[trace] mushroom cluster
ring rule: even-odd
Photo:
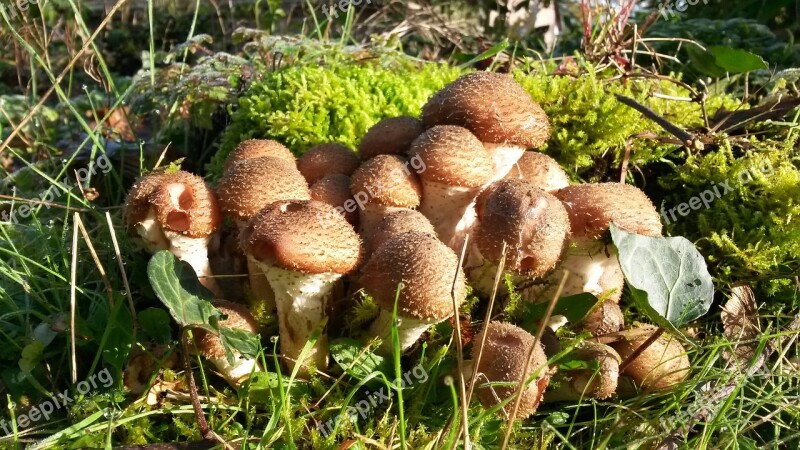
[[[479,401],[488,408],[501,403],[515,392],[514,384],[525,378],[520,417],[533,413],[542,399],[556,401],[589,397],[603,400],[614,395],[621,377],[629,377],[642,389],[662,389],[686,379],[690,362],[679,340],[643,326],[626,329],[619,303],[625,280],[608,234],[611,223],[626,231],[651,236],[661,236],[661,221],[652,202],[636,187],[615,183],[574,184],[556,160],[533,150],[549,140],[552,124],[543,110],[510,75],[482,72],[462,76],[431,97],[419,117],[386,118],[367,131],[357,152],[335,143],[314,146],[297,160],[285,146],[270,140],[245,140],[231,153],[215,191],[195,176],[184,173],[147,175],[134,186],[127,203],[126,222],[153,249],[167,249],[188,261],[221,298],[227,295],[213,285],[206,248],[222,217],[234,224],[240,256],[248,262],[249,292],[277,313],[283,362],[291,369],[299,364],[301,373],[327,368],[328,355],[325,325],[333,306],[353,292],[362,291],[373,299],[381,311],[365,332],[382,341],[381,352],[412,349],[430,327],[454,317],[470,286],[478,296],[490,296],[499,267],[503,267],[527,302],[550,302],[566,273],[561,297],[588,292],[600,300],[578,327],[610,345],[587,341],[572,353],[587,365],[559,373],[547,361],[555,353],[522,328],[503,322],[488,322],[472,347]],[[393,342],[392,329],[396,323],[399,342]]]

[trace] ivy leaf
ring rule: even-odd
[[[189,264],[179,260],[168,251],[164,250],[155,254],[148,263],[147,271],[150,282],[157,296],[168,309],[171,315],[181,327],[197,325],[209,325],[211,316],[220,315],[210,302],[215,297],[212,293],[201,285],[193,269]]]
[[[344,338],[334,340],[330,344],[330,353],[334,360],[350,375],[357,379],[362,380],[375,372],[381,372],[389,379],[393,378],[392,371],[393,366],[390,360],[373,352],[364,350],[364,345],[355,339]]]
[[[582,293],[559,298],[551,315],[563,315],[570,323],[575,324],[583,320],[586,316],[597,303],[599,299],[590,293]],[[523,319],[523,328],[530,329],[537,327],[546,313],[548,308],[548,303],[528,303],[526,302],[524,306]]]
[[[713,46],[708,48],[708,51],[714,56],[716,65],[728,72],[734,74],[744,73],[761,69],[766,69],[770,66],[761,57],[745,50],[737,49],[727,46]]]
[[[166,344],[171,338],[170,318],[166,311],[160,308],[148,308],[138,313],[138,321],[145,336],[160,344]]]
[[[231,350],[235,349],[244,356],[250,358],[256,358],[260,350],[259,340],[257,336],[250,331],[225,327],[219,327],[218,333],[226,351],[226,358],[230,364],[234,364],[234,356]]]
[[[621,268],[633,295],[634,303],[659,325],[668,329],[673,329],[696,319],[707,313],[713,301],[714,287],[704,259],[691,242],[682,237],[651,237],[625,232],[612,224],[610,228],[613,241],[617,248]]]

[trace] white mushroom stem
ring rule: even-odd
[[[465,232],[471,227],[476,217],[474,201],[480,190],[474,188],[454,186],[432,181],[422,181],[424,195],[419,208],[420,212],[430,220],[440,240],[454,249],[459,249],[462,242],[456,242],[457,236],[461,236],[462,240]]]
[[[434,324],[433,322],[397,315],[397,326],[400,348],[401,353],[411,347],[418,341],[422,334]],[[392,315],[392,311],[382,309],[378,316],[372,324],[370,328],[370,335],[375,336],[380,338],[382,342],[380,349],[384,354],[391,354],[393,349],[392,334],[392,328],[393,324]]]
[[[392,212],[407,209],[407,208],[393,206],[389,206],[373,203],[366,203],[360,211],[359,216],[360,234],[363,236],[371,236],[373,231],[380,223],[383,218]]]
[[[525,148],[509,144],[484,143],[484,147],[491,156],[494,162],[494,173],[490,181],[485,185],[487,186],[496,181],[505,177],[524,154],[526,150]]]
[[[275,266],[259,263],[259,268],[263,270],[274,292],[279,322],[281,354],[287,359],[289,366],[293,367],[300,357],[303,349],[315,330],[327,316],[326,309],[335,285],[342,275],[334,273],[307,274],[290,271]],[[311,361],[319,369],[327,368],[328,356],[327,336],[322,331],[307,355],[306,361]],[[307,373],[302,369],[300,373]]]
[[[229,364],[225,356],[218,358],[207,358],[217,369],[220,373],[232,386],[239,387],[250,377],[251,373],[259,372],[261,371],[256,359],[245,358],[237,352],[234,352],[234,365]]]
[[[265,313],[270,314],[274,312],[276,308],[275,301],[275,295],[266,277],[265,273],[259,266],[257,261],[249,256],[247,256],[247,266],[251,292],[255,300],[262,306]],[[242,233],[248,222],[237,221],[238,233]]]
[[[557,284],[561,279],[565,270],[569,270],[569,276],[560,295],[564,297],[587,292],[597,296],[604,294],[609,288],[602,283],[603,278],[611,272],[620,270],[615,247],[595,240],[575,239],[570,244],[566,255],[558,267],[548,278],[549,282],[546,286]],[[547,300],[548,288],[541,286],[534,286],[524,292],[524,299],[536,302]]]
[[[189,264],[194,270],[201,284],[217,296],[222,297],[221,291],[213,276],[208,257],[208,246],[212,236],[200,237],[190,237],[174,231],[164,230],[156,219],[154,211],[150,210],[145,220],[136,225],[137,232],[144,242],[146,249],[152,253],[162,250],[168,250],[180,260]]]

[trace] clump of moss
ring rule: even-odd
[[[635,99],[682,128],[693,129],[702,125],[701,107],[698,103],[654,97],[654,93],[675,97],[691,98],[691,94],[685,89],[669,81],[649,79],[621,79],[609,81],[605,74],[597,74],[589,64],[578,59],[574,66],[574,74],[562,75],[550,75],[554,69],[547,66],[543,72],[528,73],[519,70],[514,73],[515,77],[545,110],[553,123],[553,135],[542,150],[554,157],[577,174],[594,181],[607,177],[612,169],[620,166],[628,139],[640,133],[651,132],[663,137],[671,137],[657,125],[615,98],[615,94],[621,94]],[[642,166],[659,160],[678,147],[673,144],[659,142],[651,139],[634,138],[630,163]],[[736,99],[726,96],[714,96],[707,101],[707,108],[710,115],[723,106],[731,110],[737,106]],[[578,64],[584,64],[583,70],[578,70]]]
[[[660,177],[659,184],[670,192],[662,206],[662,216],[666,213],[667,231],[673,235],[681,235],[695,241],[708,262],[714,276],[724,283],[747,280],[762,280],[781,277],[798,271],[800,263],[800,156],[795,148],[797,137],[783,142],[750,140],[751,149],[746,150],[736,147],[728,140],[723,141],[717,150],[691,157],[671,175]],[[669,213],[669,209],[709,191],[715,195],[708,208],[703,207],[684,216]],[[768,293],[775,293],[785,282],[775,281],[766,286]]]
[[[242,140],[250,138],[270,138],[284,143],[299,155],[313,145],[330,142],[337,142],[354,148],[371,125],[385,118],[403,115],[418,115],[423,105],[432,94],[462,74],[462,70],[441,64],[421,63],[404,57],[388,62],[380,60],[350,61],[327,65],[297,65],[264,74],[239,100],[239,109],[233,114],[232,121],[223,138],[220,150],[213,159],[208,170],[212,179],[220,176],[222,165],[229,152]]]

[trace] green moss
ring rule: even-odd
[[[800,156],[795,148],[796,138],[783,142],[765,142],[751,141],[752,148],[746,151],[733,147],[729,141],[724,141],[717,150],[691,157],[670,176],[659,179],[661,186],[672,192],[665,200],[662,211],[668,217],[668,232],[673,235],[682,235],[696,242],[711,267],[714,276],[724,282],[767,279],[797,272],[800,251]],[[675,212],[675,221],[669,210],[705,192],[714,192],[715,188],[720,194],[709,207],[689,212],[685,217]],[[782,283],[772,282],[769,291],[774,292]]]
[[[380,60],[361,62],[347,62],[325,66],[315,65],[296,65],[274,72],[264,74],[262,80],[253,84],[247,93],[239,99],[239,109],[232,115],[232,123],[224,135],[220,150],[215,156],[209,168],[210,178],[218,178],[226,155],[242,140],[250,138],[271,138],[284,143],[299,155],[313,145],[329,142],[338,142],[354,148],[370,127],[383,118],[405,115],[418,115],[422,106],[432,94],[460,75],[463,71],[445,65],[416,62],[406,58],[386,63]]]

